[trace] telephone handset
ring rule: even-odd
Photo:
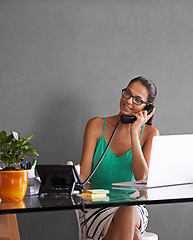
[[[136,117],[135,116],[127,115],[121,115],[121,122],[124,124],[133,123],[136,119]],[[147,110],[147,115],[149,115],[152,111],[154,107],[152,104],[147,105],[144,109],[145,110]]]

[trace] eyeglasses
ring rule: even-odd
[[[140,105],[145,103],[146,104],[150,104],[150,102],[146,102],[142,100],[139,96],[133,96],[130,92],[125,89],[122,89],[122,96],[127,99],[130,99],[132,96],[132,99],[133,103],[139,106],[140,106]]]

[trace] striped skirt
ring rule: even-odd
[[[110,224],[114,216],[114,215],[119,208],[120,207],[101,207],[103,208],[92,209],[78,210],[79,219],[78,219],[81,231],[82,237],[82,239],[90,238],[95,240],[99,240],[103,239],[106,234]],[[142,234],[145,230],[147,226],[148,222],[148,212],[145,206],[143,205],[137,205],[135,206],[139,212],[141,217],[141,222],[140,231]]]

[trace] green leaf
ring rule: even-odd
[[[30,140],[35,136],[33,135],[31,135],[29,136],[25,138],[24,137],[24,142],[26,142]]]
[[[12,134],[8,136],[7,139],[6,143],[10,143],[14,138]]]
[[[5,131],[1,131],[0,134],[0,142],[5,143],[7,140],[7,133]]]
[[[39,155],[36,151],[35,149],[30,149],[30,147],[27,151],[37,156],[39,156]]]

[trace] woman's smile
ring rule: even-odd
[[[132,109],[129,105],[123,104],[124,110],[128,111],[132,111]]]

